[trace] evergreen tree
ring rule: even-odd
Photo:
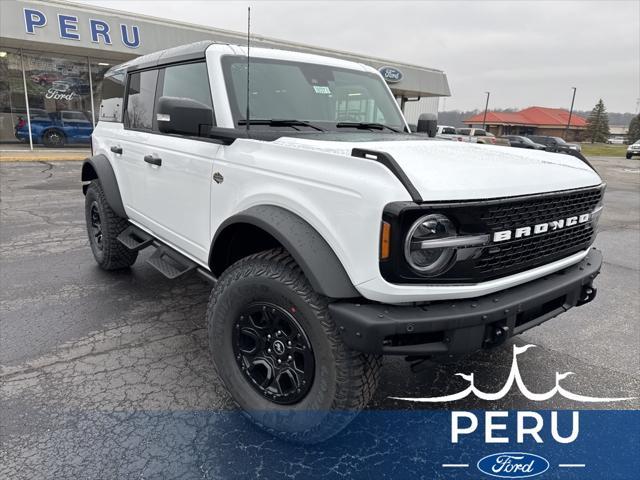
[[[587,126],[585,132],[585,137],[591,141],[591,143],[600,142],[606,142],[606,141],[610,134],[609,129],[608,115],[602,99],[600,99],[591,112],[587,120]]]
[[[635,141],[640,140],[640,114],[633,117],[629,125],[628,130],[628,140],[630,144],[634,143]]]

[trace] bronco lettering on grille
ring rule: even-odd
[[[513,230],[507,230],[494,232],[493,237],[493,242],[499,242],[509,240],[513,238],[516,239],[544,233],[551,231],[559,230],[563,228],[585,223],[591,221],[592,213],[587,213],[578,216],[578,215],[566,218],[538,224],[531,226],[520,227]]]

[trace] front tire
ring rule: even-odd
[[[138,253],[130,250],[117,240],[117,236],[128,227],[128,221],[120,217],[112,210],[107,201],[100,181],[96,179],[91,182],[87,189],[85,199],[85,218],[90,245],[95,259],[99,266],[105,270],[115,270],[130,267],[136,261]]]
[[[381,358],[351,350],[342,341],[335,323],[329,318],[327,298],[315,292],[302,272],[290,255],[281,249],[274,249],[247,257],[237,262],[224,272],[212,292],[207,313],[210,348],[216,370],[236,403],[254,423],[278,437],[304,443],[315,443],[331,437],[344,428],[370,400],[378,384]]]
[[[626,159],[631,159],[632,157],[632,155],[630,154],[626,154]]]

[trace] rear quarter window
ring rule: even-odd
[[[125,81],[125,77],[124,73],[116,73],[104,77],[102,85],[102,99],[99,108],[99,121],[114,122],[122,122],[122,110],[124,99]]]

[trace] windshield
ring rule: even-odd
[[[456,132],[455,128],[451,127],[442,127],[441,132],[443,134],[456,134]]]
[[[565,140],[559,137],[551,137],[555,139],[558,144],[562,144],[563,145],[567,144],[567,142],[565,142]]]
[[[250,116],[252,129],[286,128],[305,129],[303,125],[264,124],[254,125],[256,120],[294,120],[308,122],[326,129],[337,130],[336,124],[344,122],[379,124],[403,131],[405,124],[394,99],[381,78],[373,73],[314,64],[258,58],[252,58],[250,68]],[[221,59],[235,126],[244,125],[246,113],[246,96],[247,59],[243,56],[227,56]]]

